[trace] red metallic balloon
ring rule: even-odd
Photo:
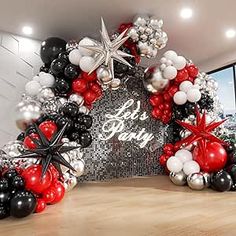
[[[175,82],[180,83],[186,80],[188,80],[189,76],[187,69],[184,68],[184,69],[178,71],[177,74],[176,79],[175,77]]]
[[[35,209],[35,213],[39,213],[45,210],[46,206],[46,202],[42,199],[41,198],[37,198],[36,208]]]
[[[87,89],[87,83],[86,79],[79,77],[73,81],[72,84],[72,90],[77,93],[81,94],[84,93]]]
[[[150,104],[153,106],[159,106],[159,105],[164,103],[164,99],[163,99],[162,95],[158,94],[159,95],[152,95],[149,99]]]
[[[29,149],[35,149],[36,147],[36,145],[30,137],[34,138],[35,139],[39,139],[39,138],[38,134],[33,133],[31,134],[30,135],[25,137],[23,143],[24,147],[25,147]]]
[[[151,113],[152,117],[156,119],[160,119],[163,114],[161,110],[157,107],[154,107]]]
[[[97,97],[98,98],[97,94],[93,91],[92,90],[88,90],[82,95],[84,96],[84,100],[86,104],[91,104],[96,101]]]
[[[171,98],[173,97],[175,93],[179,90],[179,87],[177,85],[173,85],[168,89],[168,93]]]
[[[63,185],[60,181],[54,183],[53,184],[50,188],[54,190],[55,192],[55,198],[51,203],[51,204],[55,204],[59,202],[63,199],[65,193],[65,189]]]
[[[159,159],[160,165],[164,167],[166,166],[166,164],[167,160],[171,157],[170,156],[166,154],[162,154]]]
[[[102,89],[100,85],[96,82],[93,82],[89,83],[89,89],[96,93],[97,97],[101,97],[102,95]]]
[[[186,67],[186,68],[190,77],[195,78],[198,74],[199,70],[198,69],[195,65],[192,64]]]
[[[52,176],[50,171],[47,171],[45,175],[41,178],[42,172],[42,166],[40,165],[36,165],[36,164],[30,166],[23,171],[22,176],[25,180],[26,185],[26,189],[34,192],[38,194],[40,194],[50,186],[52,182]]]
[[[58,181],[59,177],[59,173],[58,170],[53,166],[55,165],[50,164],[49,169],[52,175],[52,180],[54,181]]]
[[[55,200],[56,196],[55,189],[51,187],[49,187],[49,188],[45,190],[42,194],[43,200],[47,203],[45,204],[49,204],[51,203]]]
[[[57,132],[57,125],[52,121],[46,121],[42,122],[39,126],[39,128],[47,138],[49,140],[51,139],[53,135]]]
[[[206,145],[204,150],[198,147],[195,147],[193,153],[193,158],[200,166],[201,170],[202,170],[209,173],[218,171],[224,168],[227,161],[227,155],[226,151],[222,145],[220,143],[216,142],[206,142]]]
[[[96,81],[97,80],[97,76],[96,71],[95,71],[90,74],[86,72],[82,71],[81,74],[82,78],[83,78],[88,81]]]

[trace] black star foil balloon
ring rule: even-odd
[[[36,139],[29,136],[35,144],[36,148],[31,150],[27,150],[22,153],[23,154],[17,157],[18,158],[34,158],[41,159],[42,171],[42,177],[44,176],[48,169],[50,164],[53,164],[54,166],[58,171],[61,177],[62,173],[60,165],[63,165],[72,170],[75,171],[73,167],[71,166],[69,162],[68,163],[62,155],[62,154],[78,148],[79,147],[71,146],[63,146],[63,143],[61,143],[61,138],[62,138],[67,126],[67,124],[64,125],[62,129],[58,132],[55,133],[51,139],[52,140],[48,140],[36,124],[34,124],[35,130],[39,137],[39,139]]]

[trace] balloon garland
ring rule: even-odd
[[[16,126],[22,130],[16,141],[10,142],[3,147],[0,153],[0,220],[10,215],[19,218],[44,211],[47,205],[58,203],[63,199],[65,192],[71,190],[77,183],[77,178],[84,173],[85,164],[83,158],[83,151],[92,143],[92,137],[89,130],[92,126],[93,120],[89,113],[96,101],[102,97],[104,90],[116,90],[123,85],[126,76],[138,74],[143,77],[144,89],[150,92],[149,103],[153,107],[151,115],[155,119],[160,120],[170,128],[172,133],[172,143],[164,144],[163,153],[158,160],[165,169],[173,183],[180,186],[187,184],[191,189],[200,190],[210,186],[218,191],[236,190],[236,140],[231,140],[222,124],[225,121],[218,118],[221,111],[219,100],[216,94],[217,84],[212,78],[204,73],[200,73],[194,64],[172,50],[166,52],[157,64],[144,70],[138,65],[142,57],[156,57],[159,50],[166,46],[168,39],[167,34],[162,30],[163,22],[154,17],[142,16],[137,16],[133,22],[121,24],[116,32],[110,37],[102,18],[101,23],[101,43],[87,36],[78,41],[74,40],[67,42],[62,39],[53,37],[43,41],[41,48],[40,55],[44,64],[37,75],[25,85],[25,93],[16,108]],[[216,136],[222,136],[222,140]]]

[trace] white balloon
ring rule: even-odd
[[[171,66],[167,66],[163,71],[163,76],[167,79],[171,80],[175,78],[177,75],[177,71],[175,67]]]
[[[187,93],[187,100],[190,102],[196,102],[200,100],[201,98],[201,93],[198,89],[194,88],[190,89]]]
[[[160,60],[161,65],[162,64],[165,64],[167,61],[168,60],[164,57],[163,56]]]
[[[41,86],[39,82],[32,80],[34,81],[29,81],[25,86],[25,91],[27,95],[32,96],[36,96],[39,92],[41,88]]]
[[[54,83],[55,83],[55,79],[53,75],[49,73],[43,73],[45,74],[41,74],[39,77],[40,79],[39,81],[42,86],[49,87],[53,87]]]
[[[183,166],[183,170],[186,175],[189,175],[194,173],[198,173],[200,172],[200,168],[199,164],[195,161],[192,160],[190,161],[185,162]]]
[[[176,172],[174,173],[180,172],[183,168],[183,164],[177,157],[174,156],[170,157],[167,161],[167,167],[170,172]]]
[[[186,59],[182,56],[178,56],[172,60],[173,62],[173,66],[178,70],[179,70],[183,69],[186,65]]]
[[[184,81],[180,84],[179,88],[181,92],[182,91],[186,93],[187,93],[187,91],[193,87],[193,86],[192,82],[188,81]]]
[[[166,63],[167,66],[171,66],[173,64],[171,60],[167,60]]]
[[[81,58],[82,56],[79,49],[76,49],[72,50],[69,54],[69,61],[73,64],[78,66]]]
[[[178,159],[184,163],[188,161],[192,160],[192,153],[190,151],[183,149],[180,150],[175,153],[176,158],[177,156],[178,158]]]
[[[182,105],[186,103],[187,101],[187,97],[186,93],[182,91],[179,91],[175,93],[173,98],[174,102],[178,105]]]
[[[82,71],[86,72],[90,72],[95,63],[95,61],[93,57],[87,56],[83,56],[80,60],[80,64],[79,64]]]
[[[161,64],[160,67],[161,72],[162,71],[166,68],[166,64]]]
[[[34,76],[32,80],[35,81],[39,82],[40,81],[40,77],[38,76]]]
[[[90,50],[83,47],[84,46],[93,46],[95,45],[94,41],[93,41],[87,37],[83,38],[79,43],[79,50],[81,54],[81,55],[86,56],[92,56],[94,54],[93,51]]]
[[[164,57],[167,59],[168,59],[172,61],[176,60],[177,56],[177,53],[176,52],[172,50],[168,50],[168,51],[164,53]]]

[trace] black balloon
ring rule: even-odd
[[[21,189],[23,190],[25,186],[25,182],[24,178],[23,178],[20,176],[15,176],[12,181],[11,184],[11,188],[14,189],[21,190]]]
[[[0,205],[0,219],[3,219],[9,216],[9,211],[7,207],[8,206]]]
[[[69,63],[68,56],[68,52],[64,51],[66,52],[61,52],[58,56],[58,58],[61,58],[65,60]]]
[[[67,122],[66,132],[64,133],[67,133],[72,129],[74,124],[72,120],[70,118],[63,116],[59,117],[56,121],[56,125],[57,124],[59,128],[62,128]]]
[[[9,186],[8,181],[6,178],[1,178],[0,181],[0,192],[7,192],[9,190]]]
[[[54,75],[58,76],[59,75],[63,75],[64,70],[66,66],[69,63],[64,59],[62,58],[58,58],[52,61],[50,69]]]
[[[75,65],[71,64],[69,64],[65,67],[64,71],[64,75],[69,79],[73,79],[76,78],[79,74],[79,70],[78,72],[79,68]]]
[[[28,126],[25,132],[26,137],[27,136],[31,134],[36,132],[35,127],[33,125],[29,125],[31,126]]]
[[[10,202],[10,214],[15,217],[20,218],[25,217],[29,215],[34,212],[36,205],[36,199],[34,195],[31,192],[27,191],[19,191],[13,196]]]
[[[236,183],[233,183],[231,186],[230,191],[236,191]]]
[[[45,65],[44,65],[40,67],[40,72],[43,72],[48,73],[49,72],[49,68]]]
[[[229,191],[231,187],[233,182],[231,176],[226,171],[222,170],[221,171],[214,173],[211,177],[211,185],[214,190],[222,192],[225,191]]]
[[[83,115],[83,124],[85,125],[87,129],[91,128],[93,121],[91,116],[89,115]]]
[[[70,89],[70,86],[68,82],[62,78],[57,78],[55,82],[55,91],[59,94],[57,95],[66,94],[69,92]]]
[[[66,41],[62,39],[55,37],[50,37],[42,42],[41,46],[40,55],[43,62],[47,65],[49,65],[53,60],[57,58],[60,53],[66,51]]]
[[[18,172],[14,169],[9,169],[5,174],[4,172],[4,177],[9,180],[12,181],[13,178],[18,175]]]
[[[79,132],[83,132],[87,130],[87,127],[83,124],[78,123],[74,123],[74,126],[75,130]]]
[[[8,192],[0,192],[0,204],[4,204],[3,205],[8,203],[10,199],[10,193]]]
[[[23,141],[25,137],[25,133],[23,132],[21,132],[17,137],[18,142],[19,141]]]
[[[83,125],[83,118],[84,114],[82,113],[78,113],[76,117],[74,119],[75,122],[79,124]]]
[[[69,136],[72,141],[75,141],[79,139],[80,137],[80,133],[76,132],[74,132],[69,135],[71,136]]]
[[[66,116],[72,117],[76,117],[79,111],[79,107],[76,104],[72,103],[66,103],[60,108],[60,112],[61,112]]]
[[[91,132],[86,131],[80,134],[79,142],[83,149],[84,148],[85,148],[89,146],[92,142],[92,137],[90,133]]]

